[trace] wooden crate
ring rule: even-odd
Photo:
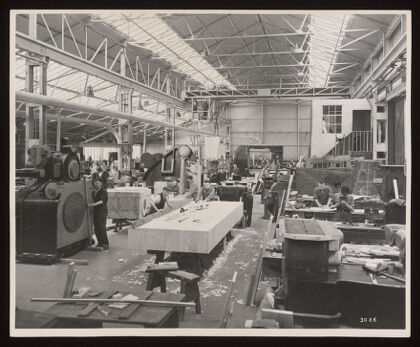
[[[150,201],[151,190],[149,188],[141,187],[119,187],[112,189],[108,189],[108,218],[113,219],[126,219],[135,220],[143,217],[143,211],[147,211]]]
[[[129,247],[134,249],[147,250],[175,251],[180,252],[208,254],[241,219],[243,216],[243,202],[227,202],[211,201],[213,202],[192,203],[183,207],[186,211],[182,213],[178,210],[152,220],[152,221],[128,232],[128,241]]]
[[[284,228],[283,237],[285,265],[286,277],[290,279],[303,280],[327,280],[329,263],[328,262],[329,257],[338,251],[343,241],[343,234],[331,223],[323,221],[299,219],[285,219],[280,228]]]

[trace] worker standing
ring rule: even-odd
[[[175,178],[173,178],[173,179],[169,186],[170,192],[174,194],[175,196],[179,194],[179,179]]]
[[[215,201],[219,200],[219,199],[214,188],[210,185],[210,181],[209,179],[205,179],[203,187],[202,186],[198,193],[197,199],[196,201],[200,200],[204,200],[205,202],[210,201]]]
[[[102,247],[106,251],[109,247],[109,242],[107,237],[106,228],[106,221],[108,212],[107,207],[108,197],[106,189],[103,184],[102,179],[98,179],[94,181],[95,189],[92,196],[94,202],[88,205],[90,207],[94,207],[94,228],[96,237],[98,241],[98,247]]]
[[[189,186],[189,190],[186,194],[187,199],[188,198],[192,198],[196,202],[198,198],[198,194],[199,190],[198,186],[191,175],[187,179]]]
[[[237,165],[235,164],[234,163],[232,175],[232,180],[241,180],[241,172]]]

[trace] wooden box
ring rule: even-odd
[[[142,218],[149,208],[150,202],[151,191],[149,188],[141,187],[120,187],[112,189],[108,189],[108,218],[113,219],[127,219],[134,220]]]
[[[211,202],[191,203],[184,207],[185,211],[181,213],[179,209],[165,215],[157,218],[133,230],[130,230],[128,236],[128,243],[130,248],[142,250],[154,250],[209,254],[213,249],[234,226],[240,221],[243,216],[243,202],[227,202],[213,201]]]
[[[283,224],[280,226],[284,228],[283,237],[284,241],[283,245],[286,277],[290,279],[303,280],[317,280],[324,281],[328,279],[328,275],[329,259],[333,253],[339,250],[343,240],[343,235],[333,224],[328,222],[315,220],[295,219],[285,219]]]

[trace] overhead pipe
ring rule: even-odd
[[[111,130],[107,130],[97,135],[95,135],[95,136],[84,141],[84,143],[88,143],[93,141],[109,133],[110,131]]]
[[[96,121],[84,119],[83,118],[69,117],[61,116],[60,119],[61,122],[71,122],[81,124],[85,124],[99,127],[103,127],[114,136],[117,142],[120,143],[121,141],[120,137],[116,130],[111,126],[107,124],[98,122]],[[57,116],[52,114],[47,114],[47,119],[53,120],[57,120]],[[26,115],[22,114],[22,118]]]
[[[118,111],[109,110],[85,104],[67,101],[52,97],[31,93],[19,91],[16,91],[16,101],[35,104],[46,105],[63,109],[72,110],[92,114],[101,115],[105,117],[109,117],[131,121],[139,121],[157,126],[171,128],[183,132],[191,133],[208,136],[213,136],[214,133],[200,130],[195,130],[191,128],[187,128],[167,122],[152,119],[139,115],[134,115]],[[252,138],[260,143],[259,138],[251,136],[231,136],[234,138]],[[89,124],[86,120],[83,119],[79,122]],[[98,126],[98,122],[90,121],[95,123]],[[114,131],[116,130],[111,127]]]

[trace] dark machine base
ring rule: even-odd
[[[56,262],[59,258],[57,254],[49,254],[29,253],[22,253],[16,255],[16,260],[23,263],[43,264],[50,265]]]
[[[56,253],[45,253],[23,252],[16,255],[16,260],[23,263],[42,264],[51,265],[58,261],[63,257],[68,257],[74,255],[84,249],[90,246],[89,238],[85,239],[77,242],[62,248],[56,251]]]

